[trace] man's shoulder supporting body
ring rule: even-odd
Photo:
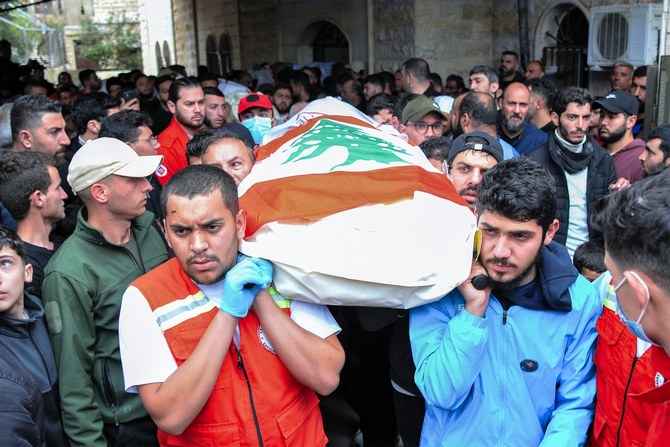
[[[153,214],[149,212],[134,220],[131,229],[142,261],[137,261],[127,248],[108,243],[101,232],[87,223],[84,217],[84,211],[80,211],[75,232],[54,255],[45,269],[43,288],[46,315],[60,377],[61,404],[65,429],[73,445],[102,445],[105,441],[102,434],[102,423],[125,423],[147,415],[138,397],[124,392],[118,344],[118,318],[122,295],[130,282],[167,259],[167,249],[156,229],[151,226]]]
[[[535,284],[545,290],[556,288],[549,306],[568,307],[563,310],[551,308],[530,308],[514,305],[506,309],[492,296],[484,317],[479,318],[464,310],[464,299],[456,289],[438,302],[416,308],[411,312],[410,329],[414,359],[417,366],[416,381],[428,403],[422,439],[426,445],[538,445],[543,441],[553,445],[578,445],[584,442],[592,416],[595,391],[595,372],[592,359],[596,336],[595,322],[601,308],[593,286],[581,276],[563,277],[542,273]],[[569,260],[564,248],[552,242],[550,255],[547,248],[543,249],[543,261],[558,251],[563,263]]]
[[[207,424],[226,426],[231,433],[220,431],[215,436],[231,436],[241,438],[243,442],[257,442],[258,426],[265,444],[324,445],[326,441],[322,426],[316,393],[298,382],[283,364],[266,335],[255,312],[251,309],[248,316],[239,320],[234,341],[229,347],[212,393],[204,408],[183,434],[183,439],[197,440],[207,436],[203,428]],[[181,268],[177,260],[173,259],[135,281],[125,294],[120,322],[121,353],[124,363],[127,390],[131,391],[137,386],[149,383],[162,383],[187,360],[199,342],[219,308],[218,301],[222,283],[198,287]],[[287,313],[298,325],[322,338],[338,332],[339,328],[325,308],[284,299],[279,295],[274,295],[275,303]],[[162,432],[158,438],[169,443],[173,436]],[[139,344],[134,330],[147,335]],[[147,363],[157,366],[146,369]]]

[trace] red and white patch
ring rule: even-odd
[[[265,335],[263,330],[261,326],[259,325],[257,334],[260,342],[265,349],[276,355],[276,352],[266,335]]]
[[[156,170],[155,173],[157,177],[165,177],[168,173],[168,169],[161,163]]]

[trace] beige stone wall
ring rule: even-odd
[[[199,49],[199,63],[205,65],[207,60],[206,53],[206,45],[207,37],[211,34],[215,36],[218,46],[218,40],[222,33],[227,33],[230,37],[232,49],[232,63],[233,67],[241,67],[240,36],[238,14],[238,4],[237,0],[205,0],[197,2],[197,18]]]
[[[93,0],[93,16],[96,21],[107,21],[110,16],[115,15],[118,17],[123,14],[127,22],[138,22],[138,0]]]
[[[175,55],[176,59],[175,63],[185,66],[188,74],[197,74],[198,56],[196,49],[196,37],[193,4],[190,0],[172,0],[173,14],[173,21],[175,41]]]
[[[374,56],[375,64],[372,71],[376,72],[384,70],[393,72],[399,68],[408,56],[416,54],[415,43],[415,35],[417,31],[415,27],[415,0],[374,0],[373,5],[374,40]]]
[[[241,67],[250,67],[263,62],[271,63],[278,59],[279,41],[279,33],[277,4],[276,0],[260,0],[250,1],[246,0],[239,3],[240,31]]]

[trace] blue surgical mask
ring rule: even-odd
[[[633,271],[629,271],[628,273],[636,278],[638,282],[642,285],[646,292],[646,302],[636,321],[634,321],[627,318],[618,300],[618,295],[617,298],[617,305],[619,310],[619,314],[622,321],[635,336],[644,341],[651,344],[657,344],[652,342],[645,333],[642,327],[641,322],[647,309],[650,299],[650,293],[648,287],[645,282],[641,279],[637,273]],[[619,289],[628,279],[628,277],[624,275],[623,279],[614,287],[615,294]]]
[[[249,118],[241,122],[250,132],[253,138],[255,144],[261,144],[264,136],[272,127],[272,119],[266,117],[254,116],[253,118]]]

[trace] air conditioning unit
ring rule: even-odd
[[[618,61],[624,61],[636,66],[655,64],[658,56],[659,33],[661,28],[662,10],[662,4],[647,4],[645,5],[621,5],[615,6],[593,7],[590,13],[588,59],[588,65],[595,69],[605,66],[611,66]]]

